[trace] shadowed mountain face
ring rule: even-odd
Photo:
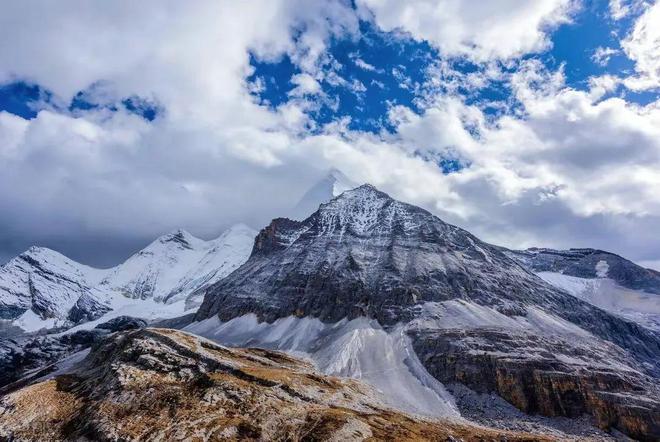
[[[233,273],[206,290],[204,301],[195,318],[199,321],[216,315],[223,321],[252,313],[269,322],[288,316],[314,317],[328,323],[364,316],[375,319],[387,329],[403,325],[426,369],[445,383],[460,382],[478,391],[494,391],[524,411],[573,417],[590,412],[603,428],[615,427],[643,439],[655,437],[660,409],[657,399],[657,375],[660,370],[660,338],[657,333],[607,313],[548,284],[499,250],[457,227],[448,224],[420,208],[397,201],[369,185],[345,192],[301,222],[278,218],[258,234],[250,259]]]

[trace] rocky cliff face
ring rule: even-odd
[[[94,287],[104,272],[77,263],[54,251],[39,247],[33,247],[11,260],[0,268],[0,319],[16,319],[27,313],[37,318],[48,319],[64,322],[73,317],[98,317],[108,310],[101,300],[100,293]],[[30,321],[27,315],[23,320]]]
[[[277,218],[257,236],[250,259],[236,271],[208,290],[206,297],[196,316],[198,320],[217,315],[223,320],[249,313],[255,313],[270,322],[277,318],[291,315],[316,317],[328,322],[363,316],[376,319],[384,325],[411,320],[417,316],[417,307],[427,303],[462,299],[490,307],[507,316],[525,316],[529,306],[534,306],[578,325],[598,336],[625,347],[641,362],[650,364],[649,369],[657,369],[660,340],[657,334],[612,316],[549,285],[508,257],[497,248],[483,242],[466,231],[445,223],[425,210],[395,200],[371,186],[365,185],[341,195],[301,222]]]
[[[258,313],[269,319],[292,314],[315,316],[330,321],[361,316],[375,317],[382,323],[389,324],[411,318],[411,306],[431,301],[442,301],[459,298],[476,300],[504,311],[520,312],[526,302],[546,302],[558,293],[502,253],[463,230],[445,223],[422,209],[396,201],[371,186],[365,185],[341,195],[301,222],[278,219],[258,234],[250,260],[228,279],[214,287],[197,316],[202,319],[216,313],[233,315],[252,310],[253,302],[262,307]],[[232,308],[219,308],[225,301],[233,304]],[[240,306],[241,301],[250,304],[246,310]]]
[[[496,247],[486,244],[466,231],[446,223],[424,210],[395,200],[371,186],[366,185],[344,193],[301,222],[278,218],[258,234],[250,259],[229,276],[208,289],[195,319],[202,320],[216,315],[223,321],[251,313],[268,322],[288,316],[314,317],[330,323],[362,316],[375,319],[387,329],[403,323],[423,364],[437,379],[461,381],[461,376],[443,377],[443,373],[466,371],[484,379],[482,386],[463,381],[479,390],[495,391],[522,409],[552,415],[573,416],[581,410],[596,416],[614,416],[598,420],[602,427],[616,427],[642,438],[655,438],[657,428],[650,424],[657,414],[652,378],[660,372],[660,337],[656,333],[598,309],[544,282]],[[464,367],[453,372],[442,347],[433,347],[448,330],[462,330],[465,334],[455,336],[452,358]],[[601,378],[588,377],[588,366],[595,363],[609,374],[625,370],[628,382],[616,390],[607,375]],[[515,359],[517,365],[506,372],[495,368],[499,359]],[[578,388],[577,394],[558,394],[548,386],[564,384],[566,390]],[[649,411],[636,413],[639,401],[651,400]],[[472,354],[487,351],[496,356],[479,359]],[[571,357],[576,348],[583,352],[583,359]],[[626,397],[627,391],[636,391],[637,399]],[[518,378],[533,386],[515,385]],[[520,353],[518,347],[534,349]],[[563,341],[566,351],[557,351]],[[552,400],[539,395],[542,390]],[[539,358],[547,360],[539,367]]]
[[[229,349],[191,335],[167,329],[147,329],[113,335],[100,342],[84,360],[64,369],[57,375],[40,379],[5,396],[0,401],[0,438],[19,441],[74,440],[291,440],[356,441],[365,440],[499,440],[525,441],[553,439],[515,432],[492,430],[464,423],[421,420],[384,407],[375,391],[356,381],[324,376],[318,373],[307,363],[278,352],[254,349]]]
[[[415,350],[431,374],[444,383],[460,383],[478,392],[495,392],[525,413],[576,418],[590,413],[600,428],[617,428],[638,440],[652,440],[660,434],[660,390],[657,379],[630,369],[625,362],[625,353],[613,348],[596,348],[554,337],[542,337],[527,333],[515,333],[492,330],[419,330],[414,333]]]

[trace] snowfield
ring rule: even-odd
[[[554,272],[540,272],[536,274],[549,283],[564,290],[580,299],[590,303],[602,309],[638,323],[653,330],[660,331],[660,295],[645,292],[622,287],[611,279],[603,277],[591,279],[569,276]]]
[[[182,230],[162,236],[118,266],[110,269],[97,269],[80,264],[54,251],[39,247],[33,247],[0,267],[0,318],[12,320],[12,324],[28,332],[69,326],[76,323],[85,323],[84,329],[121,315],[130,315],[148,320],[172,318],[196,310],[203,298],[202,288],[214,283],[230,273],[248,259],[257,231],[240,224],[227,230],[218,238],[208,241],[201,240]]]

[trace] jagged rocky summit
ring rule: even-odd
[[[590,413],[596,425],[606,429],[615,428],[641,440],[653,440],[659,436],[660,409],[658,381],[660,370],[660,336],[655,332],[600,309],[550,285],[496,247],[483,242],[466,231],[446,223],[425,210],[395,200],[367,184],[341,194],[301,222],[278,218],[258,234],[250,258],[241,267],[208,289],[195,319],[201,321],[219,320],[217,339],[226,339],[234,322],[249,314],[274,325],[277,336],[283,336],[284,318],[315,318],[326,324],[338,324],[365,316],[390,333],[402,331],[424,368],[448,387],[458,383],[480,393],[495,392],[522,411],[553,416],[577,417]],[[286,342],[269,339],[269,345],[284,349],[296,347],[291,337]],[[260,342],[244,332],[246,342]]]
[[[621,431],[642,441],[658,438],[658,338],[660,306],[653,288],[655,274],[611,253],[586,249],[559,251],[544,249],[513,251],[493,246],[419,208],[395,200],[367,184],[350,191],[347,179],[337,172],[330,174],[302,199],[309,203],[299,221],[278,218],[258,234],[240,225],[214,241],[202,241],[181,230],[162,236],[119,266],[108,270],[91,269],[48,249],[32,248],[0,269],[0,310],[11,323],[25,329],[80,324],[63,333],[0,338],[0,384],[27,405],[38,380],[61,373],[85,358],[90,346],[99,346],[115,332],[148,325],[143,319],[170,318],[195,309],[203,297],[203,305],[190,325],[190,315],[157,323],[167,327],[182,327],[226,345],[283,350],[305,355],[324,374],[362,379],[378,390],[383,405],[437,420],[460,422],[465,418],[497,431],[531,432],[533,439],[582,440],[611,440]],[[199,404],[185,395],[191,384],[185,383],[163,394],[196,410]],[[158,354],[169,359],[171,372],[187,371],[187,359],[177,359],[170,350]],[[137,354],[144,361],[153,339],[141,340]],[[401,414],[389,412],[383,419],[395,419],[386,428],[395,429]],[[268,385],[261,384],[250,392],[271,395]],[[100,416],[84,414],[71,422],[94,421]],[[161,380],[158,370],[144,375]],[[172,429],[164,423],[157,436]],[[413,433],[418,438],[430,438],[429,433]],[[377,436],[385,427],[369,428]],[[12,420],[16,432],[26,430]],[[229,408],[246,406],[236,401]],[[96,391],[109,393],[105,385]]]

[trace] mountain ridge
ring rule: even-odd
[[[51,249],[34,246],[0,267],[0,319],[13,321],[26,331],[35,331],[39,328],[53,328],[94,320],[121,306],[124,299],[153,300],[162,304],[185,303],[180,312],[196,307],[202,299],[187,297],[205,284],[213,283],[233,270],[247,257],[252,246],[255,231],[243,224],[236,224],[225,231],[217,238],[207,241],[195,237],[181,228],[161,236],[117,266],[106,269],[99,269],[79,263]]]
[[[313,436],[314,440],[334,441],[387,440],[500,440],[527,441],[555,439],[521,431],[506,431],[485,428],[465,421],[429,420],[399,412],[383,405],[375,389],[354,380],[326,376],[318,372],[308,363],[280,352],[256,349],[234,349],[221,346],[199,337],[170,329],[145,329],[113,335],[98,343],[89,354],[77,353],[53,373],[49,373],[2,397],[0,401],[0,437],[15,440],[196,440],[286,440]]]
[[[526,267],[536,272],[548,271],[588,279],[609,277],[623,287],[655,294],[660,294],[660,272],[640,266],[620,255],[602,250],[590,248],[572,248],[565,250],[533,247],[523,250],[510,250],[506,249],[505,253]]]
[[[219,318],[217,339],[224,340],[246,315],[254,315],[265,324],[284,324],[290,318],[317,318],[331,328],[360,317],[374,319],[390,334],[402,326],[423,366],[443,383],[463,383],[476,391],[495,392],[525,412],[574,417],[587,413],[595,417],[602,428],[614,427],[646,440],[660,430],[651,424],[660,414],[660,403],[651,399],[657,392],[653,381],[660,373],[660,334],[593,306],[549,284],[496,247],[482,241],[465,230],[450,225],[423,209],[395,200],[368,184],[342,193],[302,221],[279,218],[258,233],[250,259],[225,278],[208,288],[195,320],[199,323]],[[286,350],[303,336],[268,343]],[[245,330],[243,342],[261,342]],[[361,347],[356,347],[356,360],[360,360]],[[604,384],[608,394],[598,392]],[[570,397],[568,390],[581,392]],[[456,320],[458,327],[447,327]]]

